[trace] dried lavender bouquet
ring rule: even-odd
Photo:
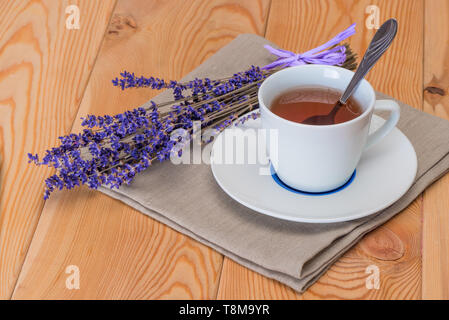
[[[29,160],[37,165],[47,165],[55,168],[57,172],[45,180],[44,200],[55,190],[65,188],[70,189],[84,184],[96,190],[101,184],[113,188],[119,188],[123,183],[129,184],[138,173],[146,169],[155,161],[164,161],[173,156],[181,156],[182,148],[176,148],[189,142],[189,137],[194,131],[194,122],[198,122],[202,132],[211,129],[217,134],[233,123],[242,123],[251,117],[256,118],[258,113],[245,114],[258,108],[257,94],[259,86],[268,76],[285,67],[311,63],[337,65],[351,70],[356,68],[356,57],[347,44],[337,45],[343,40],[355,33],[355,24],[350,27],[325,44],[302,54],[296,54],[288,51],[266,47],[272,53],[279,57],[276,61],[262,68],[255,66],[226,78],[212,80],[208,78],[198,79],[183,83],[144,76],[136,77],[134,73],[122,72],[119,78],[112,80],[113,85],[125,90],[129,88],[149,88],[158,90],[167,89],[172,90],[173,100],[157,104],[150,102],[149,106],[141,107],[120,114],[99,116],[89,115],[82,119],[83,132],[76,134],[72,133],[65,136],[59,137],[60,145],[46,151],[45,155],[40,159],[37,154],[28,154]],[[188,133],[184,138],[178,137],[173,139],[173,133],[180,128]],[[208,137],[203,143],[209,143],[213,138]]]

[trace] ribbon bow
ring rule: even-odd
[[[301,54],[296,54],[286,50],[276,49],[268,45],[263,46],[270,52],[279,58],[275,61],[265,66],[261,69],[271,69],[280,66],[286,67],[307,64],[341,65],[346,61],[346,47],[343,45],[335,46],[334,48],[326,49],[339,43],[343,40],[351,36],[355,33],[355,23],[348,28],[324,44],[318,47]]]

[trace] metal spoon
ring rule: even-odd
[[[313,124],[326,125],[330,125],[335,123],[335,116],[340,108],[340,107],[344,105],[357,87],[360,82],[379,59],[384,53],[390,45],[395,37],[397,32],[397,21],[394,19],[390,19],[383,23],[382,25],[375,34],[361,62],[346,89],[339,100],[331,111],[326,115],[318,115],[307,118],[300,123],[315,125]]]

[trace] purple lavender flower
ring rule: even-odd
[[[237,104],[248,99],[248,94],[257,90],[257,84],[269,74],[252,65],[250,69],[223,80],[197,79],[184,83],[143,76],[136,77],[134,73],[122,72],[121,77],[113,80],[113,85],[118,86],[123,90],[128,88],[147,87],[158,90],[169,89],[173,91],[173,101],[167,110],[162,112],[160,107],[153,102],[146,106],[127,111],[113,116],[107,115],[102,116],[88,115],[82,119],[83,132],[76,134],[59,137],[60,145],[47,151],[41,161],[37,155],[28,154],[29,161],[39,165],[47,165],[57,169],[57,173],[46,179],[44,198],[48,198],[51,192],[65,188],[70,189],[82,185],[95,189],[102,185],[117,188],[124,183],[129,184],[138,173],[146,169],[155,161],[164,161],[170,158],[171,152],[179,141],[170,140],[170,135],[175,129],[193,130],[193,121],[200,121],[202,127],[212,126],[221,131],[232,123],[236,118],[233,112],[225,113],[226,109],[235,106],[239,106],[236,111],[240,110],[245,106]],[[182,149],[177,151],[178,156],[182,156]],[[246,90],[237,91],[247,86]],[[222,117],[219,112],[224,112]]]
[[[179,128],[192,135],[194,128],[194,122],[199,121],[203,129],[213,129],[217,134],[234,123],[241,124],[250,119],[257,119],[258,113],[245,114],[258,108],[257,93],[259,87],[265,78],[280,69],[263,70],[256,66],[252,66],[247,70],[237,73],[228,78],[215,80],[198,78],[182,83],[173,80],[169,81],[153,77],[137,76],[133,73],[123,71],[120,76],[112,80],[112,84],[124,90],[131,88],[149,88],[157,90],[167,89],[172,91],[173,100],[158,105],[152,102],[148,105],[114,115],[88,115],[82,119],[83,131],[77,134],[72,133],[59,138],[59,145],[46,151],[41,160],[37,154],[28,154],[29,162],[56,168],[56,173],[45,180],[44,200],[48,198],[53,190],[70,189],[83,185],[96,190],[99,186],[107,186],[113,189],[132,182],[136,175],[151,166],[154,161],[166,161],[173,153],[182,157],[182,148],[190,139],[171,139],[171,134]],[[349,51],[340,46],[327,50],[323,57],[314,52],[310,59],[331,58],[340,63],[345,62],[347,68],[354,68],[355,58]],[[206,143],[212,141],[213,137],[203,139]],[[353,29],[339,36],[344,37]],[[347,60],[342,60],[342,54]]]

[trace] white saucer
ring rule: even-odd
[[[356,170],[354,178],[339,190],[326,194],[307,194],[292,190],[274,179],[277,177],[269,174],[261,175],[261,170],[269,173],[269,164],[248,164],[247,155],[243,164],[221,164],[224,154],[235,151],[234,144],[223,143],[224,133],[228,130],[235,130],[234,134],[243,134],[249,130],[241,131],[234,127],[226,130],[217,137],[212,148],[211,161],[212,172],[218,184],[228,195],[238,202],[260,213],[286,220],[310,223],[326,223],[347,221],[367,216],[388,207],[401,197],[410,187],[414,181],[417,169],[417,160],[415,151],[411,143],[401,131],[396,128],[386,137],[376,145],[364,152]],[[260,119],[255,120],[250,119],[238,128],[242,129],[256,129],[260,127]],[[381,126],[384,120],[374,114],[370,131]],[[257,153],[257,146],[246,142],[244,146],[246,155],[253,152]]]

